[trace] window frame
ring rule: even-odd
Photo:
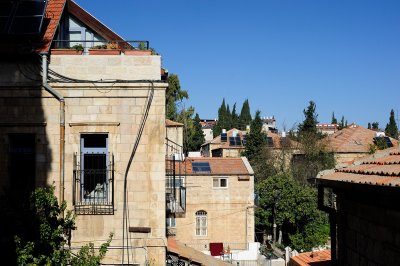
[[[213,189],[228,189],[229,185],[229,178],[227,177],[213,177],[212,181],[212,185]],[[224,186],[221,185],[221,181],[224,180],[226,181],[226,185]],[[215,186],[215,181],[218,181],[218,186]]]
[[[195,235],[200,237],[204,237],[208,235],[208,213],[204,210],[200,210],[195,213]]]

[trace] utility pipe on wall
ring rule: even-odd
[[[65,158],[65,100],[62,94],[50,86],[47,82],[48,72],[47,57],[47,53],[42,53],[42,84],[45,89],[57,99],[60,103],[60,142],[59,146],[60,158],[60,182],[59,201],[61,204],[64,200],[64,190]]]

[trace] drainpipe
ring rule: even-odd
[[[60,184],[59,201],[61,204],[64,200],[64,190],[65,156],[65,101],[63,95],[59,92],[50,86],[47,82],[48,72],[47,57],[47,53],[42,53],[42,84],[46,91],[53,95],[60,103],[60,145],[59,149],[60,155],[59,154],[60,162]]]

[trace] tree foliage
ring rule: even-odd
[[[252,161],[259,155],[266,143],[266,135],[262,130],[262,121],[260,115],[260,111],[257,111],[254,120],[251,122],[250,131],[251,132],[246,135],[246,142],[245,149],[243,153],[243,155],[247,157],[251,163]]]
[[[69,245],[72,230],[76,229],[74,219],[72,212],[68,210],[64,219],[61,214],[65,212],[66,208],[66,203],[58,204],[57,199],[54,195],[54,187],[49,188],[39,188],[34,191],[31,197],[32,209],[35,215],[33,225],[31,229],[34,233],[34,239],[20,239],[17,235],[15,238],[17,258],[18,265],[90,265],[88,266],[100,265],[100,262],[106,253],[112,238],[111,233],[108,241],[101,246],[99,254],[96,254],[93,243],[91,243],[81,248],[78,254],[73,254],[69,248],[65,248],[67,244]]]
[[[334,111],[332,114],[331,124],[337,124],[338,122],[335,116]]]
[[[250,109],[250,107],[248,99],[246,99],[243,104],[239,117],[239,129],[244,130],[245,130],[247,125],[251,125],[250,124],[252,120]]]
[[[193,125],[189,128],[188,137],[187,147],[187,151],[196,151],[200,150],[201,146],[205,141],[204,135],[202,129],[200,122],[201,122],[199,115],[196,113],[195,117],[193,121]]]
[[[183,100],[188,98],[188,93],[186,90],[182,90],[181,88],[180,81],[178,75],[174,74],[172,74],[168,76],[168,87],[166,91],[166,118],[171,120],[176,121],[176,120],[178,116],[178,111],[177,104]]]
[[[308,108],[303,110],[303,113],[305,117],[304,121],[300,124],[298,126],[298,132],[299,136],[306,135],[317,135],[317,130],[316,126],[318,123],[316,111],[316,105],[312,100],[311,102],[310,100]]]
[[[399,135],[399,131],[395,120],[395,114],[393,108],[390,113],[389,123],[386,126],[385,131],[386,135],[393,138],[398,139]]]
[[[279,232],[279,239],[282,239],[284,245],[288,245],[298,250],[309,250],[313,247],[325,244],[329,236],[329,228],[326,215],[317,209],[317,202],[316,191],[312,188],[298,184],[294,178],[288,173],[279,173],[261,181],[256,186],[256,190],[258,191],[260,198],[259,208],[257,208],[257,223],[259,227],[272,234],[273,223],[275,223]]]
[[[299,125],[298,130],[299,130],[298,135],[295,139],[299,144],[300,153],[292,157],[292,173],[296,180],[303,184],[308,184],[308,180],[316,177],[317,173],[323,170],[333,168],[336,163],[333,152],[328,149],[321,133],[317,132],[316,126],[317,120],[316,106],[314,102],[310,101],[308,108],[303,111],[305,118],[303,122]],[[342,122],[344,119],[342,116]]]

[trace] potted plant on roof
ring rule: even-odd
[[[97,45],[89,49],[89,55],[119,55],[121,52],[121,48],[120,50],[117,43],[107,43],[109,44]]]
[[[124,54],[127,55],[135,55],[139,56],[146,55],[151,55],[153,54],[151,49],[147,49],[147,48],[144,42],[140,42],[138,48],[135,48],[131,46],[128,48],[132,48],[124,50]]]
[[[84,49],[82,45],[83,44],[76,44],[69,48],[57,48],[51,49],[51,54],[54,55],[82,55]]]

